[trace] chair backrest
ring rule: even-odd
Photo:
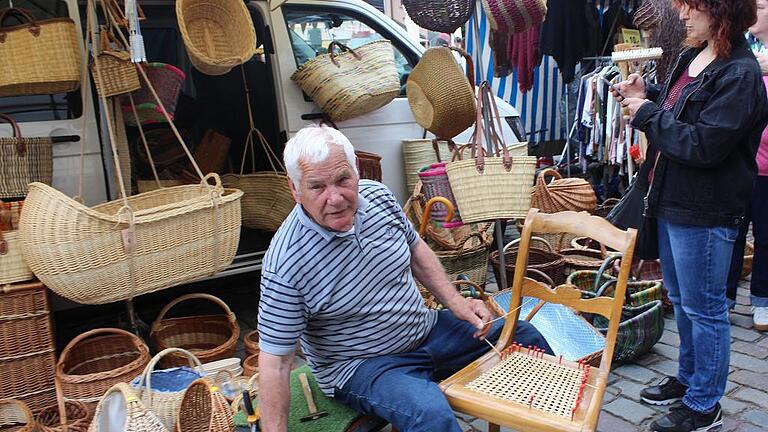
[[[563,304],[578,311],[602,315],[610,320],[600,368],[607,371],[610,367],[625,297],[627,283],[630,272],[637,231],[631,228],[625,231],[618,229],[602,218],[583,212],[578,213],[571,211],[549,214],[541,213],[534,207],[527,215],[521,236],[515,268],[510,305],[510,314],[506,316],[504,329],[496,347],[501,351],[511,343],[520,311],[523,297],[534,297],[548,302]],[[569,233],[591,238],[621,253],[623,257],[613,298],[605,297],[582,299],[581,293],[575,286],[566,284],[551,288],[542,283],[525,276],[525,272],[521,270],[527,267],[532,232],[555,233]]]

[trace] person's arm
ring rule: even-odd
[[[490,330],[490,326],[484,324],[491,320],[492,315],[482,301],[464,298],[457,290],[449,280],[438,258],[425,242],[419,238],[411,246],[411,267],[414,275],[436,298],[440,303],[448,308],[458,318],[468,322],[478,329],[474,336],[478,338],[484,338]]]
[[[265,389],[259,392],[260,427],[263,432],[287,432],[287,421],[290,402],[290,373],[294,355],[292,353],[284,356],[277,356],[261,351],[259,355],[259,389]]]

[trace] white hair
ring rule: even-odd
[[[299,164],[301,162],[312,164],[320,163],[326,159],[330,153],[331,145],[336,145],[342,148],[349,163],[355,173],[359,177],[356,165],[356,158],[352,144],[339,130],[322,125],[310,125],[299,130],[286,144],[283,157],[287,172],[296,189],[300,191],[300,185],[302,174]]]

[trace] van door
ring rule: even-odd
[[[19,123],[23,137],[71,137],[65,141],[53,145],[53,187],[70,196],[78,195],[78,188],[80,177],[80,139],[84,137],[85,151],[83,189],[83,198],[86,204],[91,205],[105,201],[107,197],[104,167],[98,130],[91,95],[90,82],[81,83],[80,90],[64,94],[0,97],[0,112],[10,115]],[[75,21],[83,54],[80,18],[76,0],[15,0],[12,5],[27,11],[38,20],[60,17],[69,17]],[[10,125],[0,122],[0,136],[12,136]],[[81,91],[85,93],[89,105],[83,120],[82,113]],[[13,18],[6,18],[6,25],[14,25]],[[85,119],[85,134],[83,127]]]

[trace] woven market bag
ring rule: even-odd
[[[146,345],[135,335],[119,329],[111,328],[102,328],[85,332],[74,339],[63,349],[56,366],[56,377],[57,387],[61,392],[60,400],[82,402],[93,407],[110,387],[119,382],[129,382],[141,373],[150,360],[149,351]]]
[[[73,91],[79,88],[81,76],[80,69],[80,52],[78,36],[74,21],[69,18],[55,18],[36,21],[25,9],[10,8],[0,11],[0,60],[0,97],[13,96],[63,93]],[[21,16],[26,23],[11,26],[5,24],[11,15]]]
[[[0,431],[15,432],[35,432],[36,430],[33,416],[27,405],[20,401],[12,399],[0,399]]]
[[[192,383],[185,393],[179,408],[176,431],[181,432],[234,432],[233,414],[228,403],[217,387],[204,380],[200,379]]]
[[[447,140],[417,139],[401,141],[404,166],[404,170],[406,178],[406,186],[408,191],[412,191],[420,180],[419,179],[418,172],[424,167],[436,163],[450,160],[455,148],[453,141]]]
[[[426,167],[419,171],[419,177],[422,183],[422,188],[427,205],[424,213],[428,213],[432,220],[442,224],[443,228],[452,228],[463,225],[459,210],[457,207],[454,195],[452,191],[445,167],[446,162],[439,162]],[[432,203],[432,199],[436,197],[442,197],[446,199],[450,202],[453,209],[453,216],[450,220],[446,220],[449,210],[446,205],[439,202]]]
[[[242,207],[242,223],[245,227],[273,232],[277,230],[296,205],[291,192],[285,168],[280,159],[274,152],[264,136],[258,129],[252,128],[247,139],[241,164],[240,174],[225,174],[221,179],[227,187],[243,190]],[[252,167],[256,166],[255,156],[254,135],[258,138],[265,155],[272,169],[271,171],[258,171],[243,175],[247,154],[250,148],[252,159]]]
[[[595,210],[597,201],[595,192],[590,183],[583,179],[577,178],[563,178],[558,172],[552,169],[546,169],[538,175],[531,199],[531,207],[539,208],[543,213],[553,213],[570,210],[575,211],[586,211],[591,213]],[[548,184],[545,182],[548,175],[554,176],[554,180]]]
[[[512,34],[524,32],[530,28],[543,22],[547,12],[547,5],[546,0],[482,0],[482,4],[488,18],[491,28],[501,33]]]
[[[155,414],[147,409],[130,386],[124,383],[119,383],[108,390],[97,406],[94,417],[87,432],[169,432]]]
[[[480,86],[480,92],[473,143],[472,159],[452,162],[447,165],[447,172],[456,201],[462,213],[462,220],[469,223],[497,219],[524,218],[530,207],[531,191],[537,158],[529,156],[512,157],[499,134],[502,129],[493,93],[488,82],[484,81]],[[496,154],[486,158],[482,151],[483,131],[483,117],[488,118],[491,129],[491,138]],[[490,101],[490,106],[486,108],[484,100]]]
[[[441,47],[428,49],[411,72],[406,83],[406,91],[411,110],[417,123],[440,139],[451,139],[471,126],[475,120],[476,110],[474,80],[474,69],[471,57],[463,50],[456,48]],[[466,60],[469,79],[456,61],[452,50],[460,53]]]
[[[328,54],[319,55],[300,66],[291,77],[333,121],[343,121],[378,109],[392,101],[400,92],[400,79],[395,65],[394,52],[391,42],[387,40],[377,40],[353,49],[335,41],[328,46]],[[336,54],[337,49],[342,52]]]
[[[251,16],[244,2],[237,0],[177,0],[176,5],[176,12],[179,29],[188,55],[194,67],[206,75],[224,75],[233,68],[250,60],[254,54],[257,44],[256,35]]]
[[[149,81],[154,87],[163,106],[171,119],[174,118],[176,107],[181,90],[186,77],[183,71],[169,64],[155,62],[141,65],[144,70]],[[144,83],[139,90],[131,94],[137,111],[135,115],[128,98],[124,98],[122,108],[126,124],[132,126],[162,123],[167,121],[159,105],[154,98],[148,86]]]
[[[92,410],[83,403],[75,401],[67,401],[62,404],[49,406],[40,411],[36,417],[37,426],[40,432],[87,432],[91,421]],[[63,409],[64,415],[60,415]]]
[[[0,137],[0,183],[0,198],[18,198],[25,197],[28,192],[28,184],[34,182],[40,182],[48,184],[52,183],[53,167],[52,139],[46,137],[40,138],[22,138],[21,129],[13,118],[0,112],[0,119],[10,124],[13,132],[12,138]]]
[[[202,367],[199,359],[188,351],[178,348],[167,348],[155,355],[140,375],[130,383],[146,408],[157,416],[168,431],[175,431],[176,420],[179,414],[179,408],[186,389],[194,382],[202,377],[201,373]],[[170,354],[184,356],[187,360],[187,366],[176,367],[156,371],[156,367],[163,357]]]
[[[474,9],[475,0],[403,0],[403,5],[410,18],[420,27],[436,32],[451,34],[468,21]]]
[[[150,333],[150,338],[158,350],[163,350],[167,348],[181,348],[189,351],[203,363],[209,363],[214,361],[233,357],[240,332],[236,317],[225,302],[216,297],[208,294],[195,293],[182,296],[172,301],[162,309],[152,325]],[[209,301],[219,306],[224,311],[224,315],[202,315],[174,318],[164,317],[172,308],[180,303],[195,299],[200,299]],[[183,352],[169,352],[161,361],[160,366],[165,368],[185,365],[188,361],[188,356]]]
[[[100,95],[102,94],[106,97],[111,97],[131,92],[141,88],[137,70],[131,59],[130,53],[121,46],[109,31],[104,29],[100,32],[101,50],[93,62],[98,62],[102,72],[101,81],[98,77],[95,71],[95,65],[91,64],[91,72],[95,82],[97,91]]]

